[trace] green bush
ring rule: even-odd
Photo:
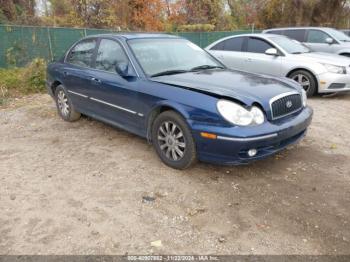
[[[0,97],[4,98],[5,97],[11,94],[16,93],[26,94],[38,92],[42,92],[45,90],[46,68],[46,62],[42,59],[37,58],[25,67],[21,68],[0,69]]]
[[[182,25],[177,28],[178,31],[191,32],[206,32],[213,31],[215,28],[215,26],[210,24],[192,24],[188,25]]]

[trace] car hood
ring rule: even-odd
[[[330,64],[342,66],[346,66],[346,67],[350,66],[350,58],[343,56],[335,54],[330,53],[316,52],[313,52],[309,53],[305,53],[297,55],[298,56],[311,60],[314,62]]]
[[[295,91],[302,92],[298,84],[292,80],[285,78],[277,78],[268,76],[233,70],[220,70],[206,70],[198,72],[191,72],[179,74],[156,77],[150,78],[153,81],[178,86],[223,97],[233,98],[242,102],[249,106],[256,102],[260,103],[263,107],[269,107],[269,103],[270,99],[280,94]]]
[[[340,46],[343,48],[350,48],[350,42],[346,42],[340,41]]]

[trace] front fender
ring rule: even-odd
[[[303,63],[295,64],[294,66],[290,67],[286,75],[287,77],[292,71],[299,70],[306,70],[310,72],[316,77],[319,75],[324,73],[327,72],[323,65],[319,63],[305,63],[305,62]]]
[[[339,55],[345,54],[349,54],[350,56],[350,49],[340,49],[342,50],[338,50],[337,53]]]
[[[151,109],[150,112],[157,111],[159,108],[164,107],[168,107],[179,113],[185,119],[189,119],[189,114],[187,110],[190,109],[189,106],[184,105],[174,101],[166,100],[160,100],[162,101],[158,101]],[[149,113],[148,115],[150,115]]]
[[[150,143],[151,141],[151,135],[152,123],[159,113],[161,108],[164,107],[168,108],[175,111],[181,115],[184,118],[188,125],[190,125],[189,118],[189,114],[187,110],[189,107],[173,101],[167,100],[161,100],[156,103],[151,109],[148,113],[147,116],[146,122],[145,122],[147,126],[147,138]]]

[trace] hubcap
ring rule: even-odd
[[[302,74],[298,74],[294,76],[293,75],[292,79],[299,83],[304,89],[306,91],[308,91],[310,87],[310,82],[309,78]]]
[[[173,161],[178,161],[182,159],[183,158],[186,147],[186,145],[183,133],[179,126],[178,126],[174,123],[170,121],[167,121],[162,123],[158,130],[158,142],[161,150],[167,158]]]
[[[68,116],[69,112],[69,108],[68,99],[66,95],[63,90],[59,90],[57,101],[59,109],[63,116]]]

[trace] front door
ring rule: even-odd
[[[306,42],[305,44],[313,50],[313,51],[322,52],[334,53],[337,45],[339,45],[336,40],[334,40],[331,36],[324,32],[320,30],[315,29],[311,29],[307,31]],[[332,38],[334,42],[334,43],[331,44],[326,41],[327,38]]]
[[[282,75],[281,74],[281,64],[282,60],[281,56],[269,55],[265,54],[266,50],[271,48],[275,48],[274,46],[262,39],[253,37],[249,37],[246,48],[245,59],[245,71],[252,72],[262,74],[278,76]]]
[[[91,80],[93,87],[89,91],[89,97],[93,104],[94,110],[99,118],[112,122],[128,130],[132,131],[139,130],[143,116],[137,109],[138,88],[139,88],[137,77],[123,77],[117,73],[116,68],[119,63],[129,64],[129,70],[134,70],[131,66],[129,59],[124,51],[122,46],[116,40],[108,39],[101,39],[99,44],[93,71],[91,75]]]

